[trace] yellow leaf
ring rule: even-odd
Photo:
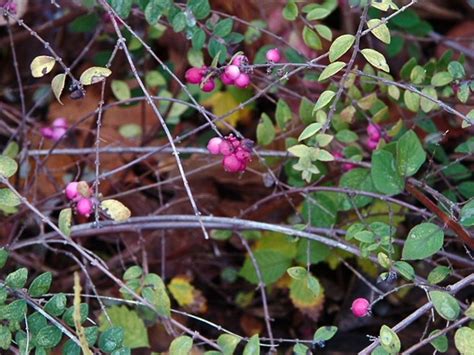
[[[91,67],[87,69],[81,74],[80,78],[80,82],[84,85],[91,85],[100,82],[106,78],[107,77],[111,75],[111,70],[107,68],[94,66],[96,67]]]
[[[217,92],[201,103],[205,106],[208,106],[212,108],[212,112],[217,116],[221,116],[225,114],[239,106],[240,104],[234,96],[229,92]],[[240,122],[245,122],[249,120],[251,111],[249,108],[246,107],[242,109],[235,112],[229,116],[224,120],[233,126],[235,126]],[[224,126],[219,122],[216,124],[220,127]]]
[[[112,199],[108,199],[110,200],[105,200],[101,202],[100,206],[109,217],[118,222],[127,220],[131,215],[131,211],[124,205],[120,202],[120,201]]]
[[[33,77],[38,78],[43,76],[49,73],[53,68],[56,62],[54,58],[50,56],[46,56],[42,55],[43,56],[38,56],[34,58],[30,65],[31,72]]]
[[[207,309],[207,303],[201,292],[195,288],[190,282],[188,278],[184,276],[175,276],[168,285],[168,288],[171,293],[180,306],[184,307],[191,310],[195,313],[204,313]]]

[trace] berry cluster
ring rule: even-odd
[[[251,159],[251,152],[254,142],[248,139],[239,140],[231,134],[228,136],[223,138],[215,137],[208,142],[207,148],[211,154],[215,155],[220,154],[224,156],[222,163],[225,171],[235,173],[244,171]]]
[[[59,140],[66,134],[68,127],[67,122],[65,118],[56,118],[50,127],[45,127],[40,130],[42,136],[46,139],[50,139],[54,141],[58,141]]]
[[[8,0],[0,0],[0,8],[2,8],[8,11],[13,14],[16,14],[17,12],[17,5],[16,1]]]
[[[194,67],[187,70],[185,74],[186,81],[191,84],[199,85],[204,92],[212,92],[216,86],[214,78],[218,76],[224,85],[233,85],[238,88],[243,89],[247,88],[250,84],[250,75],[251,70],[248,66],[249,60],[245,55],[236,55],[227,66],[220,68],[209,68],[205,66],[200,68]],[[276,47],[267,51],[266,58],[269,63],[276,63],[281,60],[281,56],[280,52]]]
[[[370,311],[370,304],[368,300],[364,298],[358,298],[353,301],[351,309],[355,317],[359,318],[364,317],[368,315]]]
[[[80,181],[78,182],[70,182],[66,187],[65,192],[67,199],[75,203],[76,203],[76,210],[78,214],[87,217],[89,217],[93,210],[92,192],[86,181]]]
[[[371,150],[375,150],[381,138],[381,128],[379,125],[370,123],[367,127],[367,133],[369,137],[369,139],[367,143],[367,147]]]
[[[341,165],[343,166],[342,167],[343,171],[348,171],[353,169],[357,166],[351,163],[345,163]],[[345,157],[344,156],[340,151],[337,151],[333,153],[334,157],[337,158],[341,159]]]

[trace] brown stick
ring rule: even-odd
[[[407,182],[406,186],[406,190],[411,194],[428,209],[444,222],[443,223],[456,233],[469,248],[474,250],[474,240],[466,230],[456,221],[451,218],[439,208],[436,204],[413,185]]]

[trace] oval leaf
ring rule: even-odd
[[[319,77],[318,81],[323,81],[339,72],[341,69],[345,67],[346,63],[342,62],[343,61],[339,61],[330,64],[322,71]]]
[[[71,208],[64,208],[66,209],[61,210],[59,215],[58,222],[59,229],[67,236],[70,236],[71,232],[72,218],[72,212]]]
[[[80,82],[84,85],[91,85],[100,82],[112,74],[111,70],[107,68],[101,67],[99,67],[95,66],[97,67],[92,67],[87,69],[81,74],[80,78]]]
[[[390,72],[390,69],[383,54],[377,51],[372,49],[367,48],[362,50],[361,51],[361,52],[364,57],[370,64],[376,68],[386,72]]]
[[[110,200],[105,200],[101,202],[100,206],[103,211],[111,218],[115,221],[119,221],[118,222],[127,220],[131,216],[131,212],[124,204],[117,200],[109,199]]]
[[[33,77],[38,78],[39,78],[49,73],[53,68],[56,62],[54,58],[50,56],[46,56],[42,55],[44,56],[38,56],[34,58],[30,65],[30,69]]]
[[[429,294],[434,307],[437,313],[442,317],[447,320],[452,321],[456,320],[460,313],[460,306],[457,300],[451,295],[447,292],[443,291],[430,291]]]
[[[419,260],[427,258],[438,252],[442,248],[444,240],[444,231],[436,225],[431,223],[422,223],[411,229],[408,236],[402,251],[402,258],[405,260]]]
[[[0,175],[4,176],[4,177],[8,178],[14,175],[18,169],[18,165],[16,161],[5,155],[0,155]]]
[[[332,63],[343,55],[351,48],[354,43],[355,39],[355,36],[349,34],[345,34],[345,35],[340,36],[334,40],[329,50],[329,59]]]
[[[63,105],[62,100],[61,102],[60,97],[64,88],[65,84],[66,75],[63,73],[59,74],[57,74],[53,79],[51,83],[52,90],[55,96],[55,97],[60,104]]]

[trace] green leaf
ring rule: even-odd
[[[111,70],[107,68],[96,66],[87,69],[82,73],[79,80],[84,85],[91,85],[102,81],[106,78],[112,74]]]
[[[306,345],[299,343],[298,343],[294,345],[293,349],[293,353],[296,355],[306,355],[311,352],[309,350],[309,349]]]
[[[164,317],[170,317],[170,300],[168,295],[166,291],[166,287],[162,280],[158,275],[154,274],[147,274],[143,280],[144,286],[142,290],[142,294],[145,299],[151,303],[156,306],[157,313]]]
[[[60,99],[62,93],[65,85],[66,75],[67,74],[61,73],[55,76],[52,80],[51,85],[52,90],[55,97],[60,104],[63,105],[63,104]]]
[[[390,354],[398,354],[401,348],[401,344],[398,335],[390,328],[383,324],[380,330],[380,342],[383,348]]]
[[[208,0],[189,0],[188,3],[188,7],[190,8],[197,20],[201,20],[209,16],[211,10],[210,5]]]
[[[312,226],[326,228],[332,227],[336,223],[337,219],[337,207],[335,199],[335,194],[320,192],[308,195],[303,204],[302,212],[301,212],[305,220],[310,222]]]
[[[2,247],[1,249],[0,247],[0,268],[3,268],[6,263],[8,259],[8,255],[9,255],[7,250],[6,249]]]
[[[464,314],[471,319],[474,319],[474,302],[471,302],[470,306],[465,310]]]
[[[367,22],[368,29],[369,28],[370,29],[372,34],[381,41],[387,44],[389,44],[391,40],[390,32],[386,24],[385,24],[379,19],[372,19]]]
[[[402,256],[403,260],[421,260],[432,256],[442,248],[444,240],[444,231],[436,225],[431,223],[422,223],[411,229],[403,247]]]
[[[322,126],[320,123],[316,122],[317,123],[313,123],[308,126],[303,130],[298,138],[298,141],[301,141],[309,138],[316,134],[322,127]]]
[[[330,13],[331,12],[327,9],[320,7],[318,7],[308,13],[306,17],[308,21],[319,20],[326,18]]]
[[[285,129],[285,128],[287,124],[292,118],[292,114],[291,110],[289,106],[283,99],[279,99],[277,103],[275,114],[276,121],[278,125],[281,129]]]
[[[321,73],[318,79],[320,82],[325,80],[334,75],[344,68],[347,64],[341,61],[337,61],[339,62],[334,62],[328,65]]]
[[[313,49],[318,50],[322,49],[322,44],[321,40],[317,34],[307,26],[304,26],[302,33],[302,37],[304,42],[308,47]]]
[[[373,183],[376,189],[381,192],[388,195],[395,195],[401,193],[404,188],[404,181],[398,172],[395,159],[389,151],[379,149],[372,154],[372,158],[371,175]]]
[[[27,268],[21,268],[7,275],[5,282],[6,285],[14,289],[18,289],[23,288],[26,282],[28,276],[28,272]]]
[[[119,80],[112,80],[111,84],[111,88],[112,92],[117,99],[121,101],[130,99],[131,97],[131,91],[128,85],[125,81]]]
[[[170,5],[170,4],[169,0],[150,0],[147,5],[144,12],[146,21],[151,25],[156,25],[161,16],[166,13]]]
[[[272,122],[270,118],[267,114],[263,113],[262,114],[259,124],[257,126],[257,132],[256,130],[257,140],[258,144],[263,145],[267,145],[273,142],[273,141],[275,137],[275,129]]]
[[[287,271],[288,275],[294,279],[300,280],[304,279],[307,275],[307,273],[308,273],[306,269],[300,266],[295,266],[287,269]]]
[[[329,104],[336,94],[335,92],[328,90],[326,90],[320,95],[316,103],[313,108],[313,114],[314,116],[315,112],[325,107]]]
[[[159,71],[155,70],[150,70],[145,76],[145,81],[147,86],[154,87],[162,86],[166,85],[166,81],[162,74]]]
[[[320,24],[319,24],[315,26],[315,28],[318,34],[323,38],[328,41],[332,41],[332,33],[331,29],[327,26]]]
[[[471,355],[472,353],[473,348],[474,330],[468,327],[460,327],[456,332],[454,336],[455,345],[457,350],[459,351],[461,355]]]
[[[437,284],[441,282],[448,276],[451,274],[451,269],[450,267],[442,266],[437,266],[430,272],[427,279],[429,283],[433,284]]]
[[[49,73],[53,68],[56,62],[55,58],[50,56],[40,55],[42,56],[38,56],[33,59],[30,65],[30,69],[33,77],[35,78],[39,78]]]
[[[0,320],[3,319],[13,321],[23,321],[26,314],[27,309],[27,305],[25,300],[21,299],[20,300],[16,300],[7,305],[3,306],[0,306]]]
[[[182,31],[186,28],[186,16],[184,12],[179,12],[174,16],[173,16],[171,20],[171,24],[173,28],[174,32],[178,33]]]
[[[405,133],[398,141],[396,147],[397,154],[396,158],[397,166],[398,171],[402,176],[407,177],[414,175],[419,169],[423,164],[426,158],[426,152],[424,151],[420,141],[414,131],[410,130]]]
[[[436,350],[443,353],[447,351],[448,349],[448,340],[447,336],[443,334],[433,339],[430,343]],[[429,338],[430,337],[440,332],[440,330],[434,330],[429,334]]]
[[[74,310],[74,306],[70,306],[64,313],[62,317],[62,318],[68,325],[72,327],[75,326],[74,319],[73,320]],[[79,307],[80,318],[80,322],[81,324],[85,322],[89,313],[89,305],[86,303],[81,303]]]
[[[59,344],[62,337],[62,333],[60,329],[53,325],[49,325],[41,329],[38,333],[35,338],[36,345],[45,348],[52,348]]]
[[[18,196],[9,189],[7,188],[1,188],[0,191],[0,205],[8,206],[9,207],[13,207],[17,206],[21,204],[21,201]]]
[[[337,132],[336,137],[337,140],[344,143],[352,143],[358,140],[358,135],[354,132],[350,130],[346,129],[340,130],[342,131]]]
[[[293,21],[297,18],[298,14],[298,8],[294,0],[289,0],[282,12],[283,17],[287,20],[289,21]]]
[[[447,320],[452,321],[456,320],[459,315],[461,310],[458,301],[451,295],[447,292],[443,291],[430,291],[429,295],[435,309],[440,316]]]
[[[367,49],[362,49],[361,52],[364,57],[370,64],[376,68],[389,73],[390,69],[385,58],[381,53],[377,51],[372,49],[366,48]]]
[[[131,212],[124,204],[117,200],[111,199],[101,201],[100,205],[101,209],[113,220],[118,222],[125,221],[130,218]]]
[[[371,192],[375,191],[370,172],[370,170],[363,168],[355,168],[343,174],[340,180],[339,185],[341,187],[348,188],[352,190],[364,191]],[[351,198],[346,194],[340,194],[341,198],[340,207],[341,210],[346,211],[353,209],[355,205],[358,209],[367,205],[372,201],[371,197],[356,194],[356,195]]]
[[[112,7],[117,13],[121,18],[127,18],[131,10],[132,4],[132,0],[110,0],[110,4]]]
[[[260,343],[258,334],[255,334],[250,338],[243,351],[243,355],[260,355]]]
[[[143,269],[139,266],[136,265],[129,267],[125,272],[123,276],[123,280],[127,281],[133,279],[135,279],[141,277],[143,273]]]
[[[415,277],[415,271],[413,267],[409,264],[407,262],[401,261],[396,261],[393,265],[393,266],[405,279],[409,280],[413,280]]]
[[[223,355],[232,355],[241,339],[240,337],[230,334],[223,334],[219,336],[217,340],[217,344],[221,347]]]
[[[9,330],[7,326],[1,325],[0,326],[0,349],[7,350],[9,349],[12,339],[12,335],[10,330]]]
[[[124,334],[123,339],[123,346],[133,349],[144,347],[149,347],[148,332],[143,320],[138,315],[136,311],[128,309],[126,306],[113,306],[106,309],[112,324],[109,323],[104,314],[101,314],[99,318],[100,327],[100,331],[104,332],[112,326],[117,327],[123,329]]]
[[[330,340],[336,333],[338,329],[336,326],[324,326],[317,329],[313,336],[313,342],[324,342]]]
[[[61,293],[57,293],[59,294],[56,294],[45,304],[44,309],[46,312],[56,317],[59,317],[64,311],[66,309],[67,299],[65,295]]]
[[[61,209],[58,220],[58,224],[59,228],[64,235],[69,236],[70,236],[71,232],[72,218],[72,209],[70,208]]]
[[[464,78],[465,74],[465,70],[463,66],[460,62],[457,61],[453,61],[448,64],[448,71],[455,80],[458,80]]]
[[[404,102],[408,110],[409,110],[413,112],[417,112],[419,111],[420,103],[420,99],[421,99],[420,95],[409,90],[405,90],[404,95]]]
[[[416,65],[412,70],[410,74],[410,79],[412,83],[417,84],[421,84],[424,80],[426,76],[426,69],[423,67],[419,65]]]
[[[142,136],[143,130],[142,132],[142,128],[140,125],[133,123],[129,123],[131,124],[125,124],[120,126],[119,129],[119,134],[123,137],[129,139],[137,138]]]
[[[121,347],[124,337],[124,330],[120,327],[111,327],[101,334],[99,338],[98,345],[101,350],[105,352],[111,352]]]
[[[31,297],[38,297],[48,292],[52,282],[52,273],[50,272],[44,272],[38,276],[32,281],[28,290],[28,294],[29,293]]]
[[[452,82],[453,81],[453,77],[450,72],[444,71],[443,72],[439,72],[434,75],[431,80],[431,85],[433,85],[435,87],[439,87],[444,86]]]
[[[310,248],[309,253],[309,261],[312,265],[324,261],[329,256],[330,252],[329,247],[321,243],[316,241],[312,241],[305,239],[300,239],[297,244],[297,249],[296,260],[299,264],[306,265],[308,261],[308,243]]]
[[[330,62],[333,62],[339,58],[343,55],[351,48],[354,43],[355,39],[355,36],[349,34],[345,34],[340,36],[334,40],[329,50],[329,58]]]
[[[199,28],[194,32],[194,33],[191,40],[193,48],[198,50],[202,49],[205,43],[206,37],[205,31]]]
[[[433,100],[431,100],[425,97],[421,97],[420,101],[420,105],[423,112],[427,113],[434,109],[438,107],[437,103],[433,101],[434,100],[438,100],[438,97],[437,92],[435,88],[430,86],[426,86],[428,87],[423,88],[422,93],[432,98]]]
[[[8,178],[12,176],[16,173],[18,169],[18,165],[16,161],[5,155],[0,155],[0,175],[4,176],[4,177]]]
[[[268,285],[277,281],[280,277],[284,275],[286,271],[291,265],[292,258],[282,251],[280,251],[269,249],[261,249],[253,251],[253,253],[260,270],[264,284]],[[251,259],[247,257],[241,270],[240,271],[240,276],[244,277],[248,281],[254,284],[258,284],[259,282],[256,272]]]
[[[233,21],[231,18],[227,18],[218,22],[217,23],[214,28],[213,33],[215,36],[224,37],[231,33],[233,25]]]
[[[463,206],[460,213],[460,222],[463,226],[468,227],[474,226],[474,199],[471,199],[468,203]]]
[[[172,355],[189,355],[193,345],[193,341],[191,337],[187,336],[181,336],[176,338],[171,342],[169,350],[169,354]]]

